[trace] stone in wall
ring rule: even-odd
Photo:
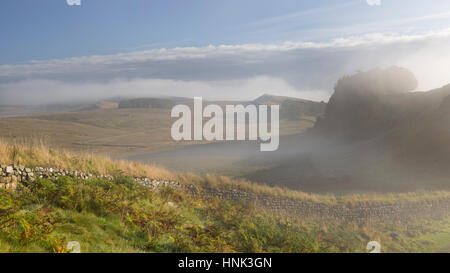
[[[0,165],[0,188],[15,190],[17,189],[20,182],[34,182],[38,178],[43,178],[54,179],[63,176],[69,176],[85,180],[93,178],[100,178],[102,179],[113,180],[113,176],[107,175],[96,175],[79,171],[71,171],[62,169],[52,168],[36,167],[32,169],[21,165]],[[165,187],[171,187],[177,189],[181,189],[181,184],[175,181],[157,180],[144,177],[135,177],[134,180],[139,183],[151,189],[157,189]]]

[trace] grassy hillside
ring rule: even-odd
[[[67,252],[66,246],[68,241],[76,241],[80,243],[82,252],[366,252],[365,247],[368,241],[373,240],[381,241],[384,252],[416,251],[426,247],[428,251],[438,250],[426,243],[431,240],[423,237],[438,231],[443,237],[449,220],[422,222],[412,222],[405,226],[394,223],[385,223],[374,226],[359,225],[355,223],[333,221],[319,222],[277,214],[254,208],[248,204],[234,204],[221,200],[195,198],[184,193],[168,189],[154,192],[142,187],[126,177],[118,178],[113,181],[94,179],[87,181],[78,181],[65,176],[57,181],[40,179],[30,185],[22,185],[21,193],[13,193],[0,189],[0,252]],[[441,242],[435,247],[448,247]]]
[[[43,139],[55,148],[85,153],[92,153],[106,155],[118,159],[138,160],[145,163],[156,164],[177,172],[213,173],[227,175],[236,174],[242,160],[246,160],[246,156],[241,150],[230,155],[220,151],[211,157],[200,155],[196,156],[192,154],[188,156],[188,160],[177,152],[186,147],[199,147],[203,148],[204,144],[212,144],[205,141],[174,141],[171,137],[170,132],[172,124],[175,120],[170,118],[170,109],[147,107],[154,102],[161,102],[167,106],[170,100],[175,103],[192,104],[192,99],[178,98],[158,99],[134,99],[118,98],[114,100],[102,101],[96,104],[85,105],[83,111],[73,112],[65,112],[50,114],[21,117],[0,118],[0,137],[11,143],[20,143],[24,140],[33,139]],[[280,134],[284,136],[293,135],[303,132],[314,125],[316,112],[313,112],[326,104],[285,97],[263,96],[254,102],[222,101],[209,101],[204,103],[216,103],[222,106],[226,104],[255,103],[263,99],[267,103],[287,103],[288,105],[282,114],[280,125]],[[169,153],[168,157],[164,154],[164,158],[160,158],[161,153]],[[251,152],[258,152],[259,148],[254,147]],[[126,108],[128,107],[144,107],[146,108]],[[152,160],[156,156],[158,160]]]
[[[450,191],[423,191],[400,193],[388,193],[380,194],[374,193],[341,195],[329,194],[312,194],[276,186],[267,186],[253,183],[246,180],[208,174],[204,175],[198,175],[190,173],[172,173],[164,168],[132,161],[116,161],[104,156],[87,153],[81,153],[55,149],[44,144],[40,141],[29,142],[18,144],[10,144],[0,139],[0,164],[20,164],[30,167],[49,167],[70,170],[76,170],[96,174],[133,177],[147,177],[157,179],[177,180],[182,183],[196,185],[200,187],[214,187],[224,189],[235,189],[254,193],[286,198],[292,198],[314,203],[319,203],[331,205],[379,205],[396,203],[423,202],[450,198]]]
[[[194,199],[182,193],[167,190],[156,193],[145,189],[126,178],[120,178],[113,181],[93,180],[86,182],[65,178],[58,181],[39,180],[24,192],[16,194],[0,191],[1,204],[0,237],[0,252],[63,252],[68,241],[79,241],[83,252],[241,252],[288,252],[293,251],[304,252],[327,251],[327,245],[314,237],[312,230],[305,232],[301,225],[293,224],[287,219],[279,219],[262,212],[258,212],[247,206],[212,200]]]
[[[0,117],[8,117],[27,116],[47,114],[53,113],[64,112],[70,112],[81,111],[90,106],[86,104],[79,103],[77,104],[64,104],[42,105],[8,105],[0,104]]]
[[[40,143],[29,143],[25,145],[10,145],[0,141],[0,160],[2,164],[20,163],[29,166],[49,166],[115,175],[114,181],[98,179],[80,180],[70,177],[63,177],[57,180],[39,179],[32,183],[25,182],[20,185],[21,190],[16,193],[0,189],[0,252],[67,252],[66,245],[68,241],[79,241],[83,252],[364,252],[368,240],[382,241],[383,251],[435,251],[444,249],[449,246],[436,238],[447,238],[449,219],[409,221],[408,225],[387,222],[371,225],[331,220],[321,221],[276,213],[245,203],[233,203],[212,198],[193,196],[182,191],[166,189],[156,192],[147,189],[133,181],[130,176],[144,176],[175,179],[185,183],[193,183],[202,186],[237,189],[288,198],[297,198],[309,202],[333,205],[350,203],[354,205],[412,202],[423,202],[450,197],[449,192],[419,192],[400,194],[382,194],[337,196],[331,195],[314,195],[278,188],[273,188],[217,176],[175,175],[163,169],[132,162],[115,162],[105,157],[54,150]]]
[[[129,155],[166,151],[190,145],[205,143],[200,141],[174,141],[171,137],[170,132],[172,124],[175,120],[170,118],[170,109],[149,109],[101,109],[79,112],[61,113],[26,117],[0,118],[0,137],[12,141],[16,139],[43,138],[56,147],[79,151],[100,153],[124,158]],[[314,120],[303,120],[299,121],[281,121],[280,130],[281,135],[300,133],[314,124]]]

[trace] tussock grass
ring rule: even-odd
[[[329,194],[325,195],[313,194],[287,189],[282,187],[261,185],[253,182],[241,179],[236,179],[224,176],[220,176],[208,174],[201,176],[195,174],[189,173],[190,174],[180,175],[181,180],[185,183],[192,183],[201,187],[216,188],[226,190],[238,190],[256,194],[259,195],[266,195],[276,197],[285,198],[300,199],[304,201],[334,203],[336,200],[336,196]]]
[[[202,187],[211,187],[228,190],[239,190],[261,195],[266,195],[275,197],[296,199],[312,203],[318,203],[329,205],[361,206],[414,203],[414,202],[427,203],[450,198],[450,191],[420,191],[404,193],[380,193],[354,194],[339,196],[331,194],[312,194],[280,187],[267,186],[240,179],[234,179],[227,177],[207,174],[202,176],[190,173],[184,174],[177,174],[156,166],[143,164],[138,162],[122,161],[115,161],[106,156],[84,153],[79,153],[61,149],[54,149],[47,145],[43,139],[37,139],[15,140],[13,143],[0,139],[0,164],[21,164],[31,167],[37,166],[58,168],[70,170],[77,170],[95,174],[122,175],[133,177],[147,177],[156,179],[177,180],[183,183],[196,185]]]
[[[34,139],[16,140],[13,143],[0,139],[0,162],[3,164],[21,164],[30,167],[40,166],[72,170],[77,170],[96,174],[115,175],[119,174],[137,177],[149,177],[157,179],[173,179],[176,177],[167,170],[155,166],[142,164],[138,162],[120,161],[112,161],[109,157],[97,154],[79,153],[61,149],[54,149],[47,145],[43,139]]]
[[[342,205],[351,207],[366,206],[378,206],[395,204],[424,203],[434,202],[438,200],[446,200],[450,199],[450,191],[420,191],[401,193],[376,193],[354,194],[343,195],[325,194],[315,194],[298,191],[276,186],[269,186],[257,184],[246,180],[233,179],[229,177],[210,175],[201,176],[193,174],[187,174],[180,177],[184,183],[192,183],[204,187],[217,188],[227,190],[240,190],[260,195],[265,195],[274,197],[295,199],[310,203],[320,203],[326,205]]]
[[[325,246],[325,241],[317,238],[313,229],[306,229],[300,222],[276,217],[263,211],[258,211],[245,204],[235,204],[215,199],[204,199],[168,189],[156,192],[145,188],[128,178],[120,177],[112,181],[99,179],[83,180],[75,180],[69,177],[63,177],[57,180],[38,179],[31,187],[25,187],[20,193],[13,193],[0,189],[0,252],[66,252],[67,241],[77,240],[80,244],[83,252],[323,252],[334,248]],[[352,250],[348,245],[341,245],[348,251]]]
[[[0,188],[0,252],[55,252],[62,253],[70,251],[66,248],[68,241],[79,241],[82,252],[269,252],[366,252],[367,241],[376,240],[382,244],[384,252],[394,252],[417,251],[421,245],[412,244],[417,236],[423,236],[425,232],[442,231],[448,226],[448,221],[442,224],[431,222],[431,230],[419,222],[410,222],[407,226],[394,223],[382,223],[372,226],[330,219],[326,221],[307,219],[272,212],[243,203],[233,203],[217,199],[194,196],[168,188],[160,191],[151,191],[127,177],[118,177],[112,181],[100,179],[78,180],[66,176],[55,180],[39,179],[30,185],[23,183],[21,192],[10,192]]]

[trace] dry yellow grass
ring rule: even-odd
[[[114,175],[121,174],[134,177],[146,177],[158,179],[177,180],[182,183],[193,184],[203,187],[212,187],[224,189],[233,189],[245,191],[257,194],[266,195],[284,198],[299,199],[306,202],[319,203],[330,205],[345,205],[350,206],[395,204],[419,202],[423,203],[450,198],[450,191],[422,191],[403,193],[383,193],[355,194],[340,196],[329,194],[311,194],[279,187],[272,187],[258,184],[248,181],[229,178],[224,176],[208,175],[200,176],[192,173],[182,174],[177,174],[156,166],[127,161],[113,161],[109,157],[90,153],[81,153],[51,148],[41,139],[17,140],[10,142],[0,139],[0,164],[21,164],[30,167],[40,166],[82,171],[97,174],[103,174]]]
[[[175,179],[174,175],[165,169],[150,165],[145,165],[137,162],[119,161],[112,161],[109,157],[90,153],[82,153],[65,150],[58,150],[50,148],[42,139],[15,140],[12,144],[0,139],[0,162],[3,164],[21,164],[30,167],[40,166],[57,168],[71,170],[77,170],[97,174],[113,175],[119,172],[125,175],[140,177],[147,177],[163,179]]]
[[[172,139],[170,129],[172,124],[176,119],[170,117],[170,109],[108,109],[104,108],[98,110],[49,114],[18,117],[0,118],[0,138],[13,142],[17,138],[43,138],[54,147],[75,151],[106,154],[116,158],[125,158],[132,155],[168,151],[182,147],[204,143],[209,141],[176,141]],[[285,135],[299,133],[312,126],[313,122],[301,120],[302,121],[280,121],[280,134]]]
[[[225,189],[235,189],[262,195],[267,195],[282,198],[287,198],[300,200],[311,203],[320,203],[326,205],[344,205],[349,207],[386,205],[391,204],[424,203],[433,202],[437,200],[446,200],[450,199],[450,191],[420,191],[400,193],[375,193],[353,194],[344,195],[324,194],[315,194],[298,191],[276,186],[269,186],[258,184],[245,180],[234,179],[224,176],[209,175],[201,176],[193,174],[180,175],[182,182],[189,183],[193,183],[205,187],[209,187]]]

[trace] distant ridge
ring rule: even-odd
[[[287,100],[294,101],[309,102],[313,102],[317,103],[317,102],[309,100],[299,98],[283,96],[279,96],[267,94],[263,94],[263,95],[259,97],[253,101],[256,104],[278,104],[282,103]]]
[[[297,120],[302,118],[306,116],[310,116],[314,117],[321,116],[324,114],[326,103],[322,102],[317,102],[298,98],[282,96],[275,96],[267,94],[264,94],[253,101],[254,104],[259,105],[263,104],[266,105],[273,105],[275,104],[280,105],[280,119],[291,120]]]
[[[175,104],[172,100],[159,98],[135,98],[137,99],[132,99],[120,101],[118,108],[122,109],[123,108],[152,108],[165,109],[169,109],[175,105]]]

